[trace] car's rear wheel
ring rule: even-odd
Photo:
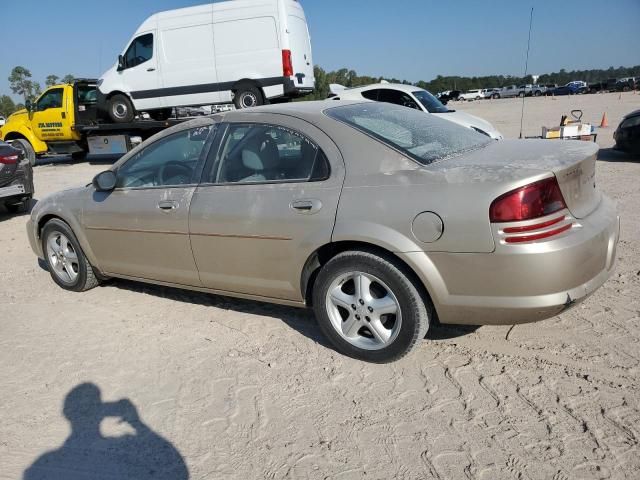
[[[519,92],[518,97],[523,98],[521,97],[525,97],[525,92]]]
[[[314,310],[320,327],[338,351],[352,357],[376,363],[384,363],[396,360],[410,352],[425,335],[429,327],[431,307],[429,301],[425,299],[409,276],[396,262],[373,253],[358,251],[349,251],[337,255],[322,267],[314,284],[313,299]]]
[[[135,114],[135,110],[131,102],[128,97],[122,94],[116,94],[111,97],[108,102],[108,112],[111,119],[114,123],[127,123],[133,121]]]
[[[492,98],[495,99],[499,99],[500,97],[500,95],[496,93],[492,95]]]
[[[84,254],[74,233],[66,223],[58,219],[52,219],[46,223],[42,230],[42,248],[49,271],[54,282],[64,289],[78,292],[88,290],[98,285],[99,281],[93,268]]]

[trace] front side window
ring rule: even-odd
[[[63,88],[57,88],[46,91],[38,100],[37,103],[37,111],[41,111],[46,110],[52,108],[62,108],[63,104]]]
[[[360,104],[335,107],[325,110],[325,114],[356,129],[405,154],[420,163],[426,165],[445,158],[482,147],[492,142],[487,136],[477,133],[471,129],[463,127],[433,115],[429,115],[402,107],[377,103],[364,103]]]
[[[209,125],[186,130],[176,133],[155,142],[135,155],[117,170],[117,188],[139,188],[163,186],[175,186],[191,184],[196,182],[196,169],[208,137],[213,126]]]
[[[149,33],[140,36],[133,40],[126,52],[124,56],[125,64],[125,68],[131,68],[141,64],[149,60],[153,57],[153,34]]]
[[[317,181],[328,178],[329,172],[328,162],[325,155],[317,145],[299,132],[280,126],[257,124],[239,124],[230,126],[220,150],[220,166],[216,178],[211,182],[228,183],[300,182]]]

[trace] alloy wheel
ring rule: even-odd
[[[54,231],[49,234],[46,244],[47,248],[47,256],[54,273],[58,279],[65,283],[72,284],[76,281],[79,273],[79,265],[78,256],[73,246],[67,237],[60,232]]]

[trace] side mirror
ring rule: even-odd
[[[121,55],[119,55],[118,58],[118,63],[117,70],[120,71],[124,70],[125,66],[124,57]]]
[[[102,172],[98,174],[93,178],[92,183],[96,191],[107,192],[114,190],[116,184],[117,178],[115,173],[111,170],[107,170]]]
[[[25,102],[25,107],[28,112],[30,112],[32,111],[34,106],[31,100],[29,99],[28,98]]]

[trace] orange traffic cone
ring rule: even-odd
[[[606,112],[604,112],[602,118],[600,126],[600,128],[606,128],[608,127],[608,123],[607,119]]]

